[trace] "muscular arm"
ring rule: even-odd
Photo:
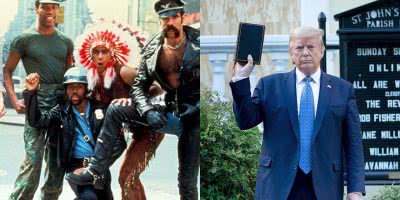
[[[73,41],[69,39],[68,50],[65,63],[66,64],[66,68],[68,69],[73,66],[74,62],[73,53],[74,46]]]
[[[12,79],[12,74],[16,67],[21,57],[19,53],[12,51],[11,51],[3,70],[4,80],[5,89],[7,90],[7,93],[12,104],[15,109],[18,113],[24,113],[25,111],[25,107],[22,101],[18,100],[17,96],[14,90],[14,87]]]
[[[67,69],[69,69],[72,65],[73,67],[74,59],[72,55],[68,55],[67,57],[66,64]]]
[[[130,86],[132,86],[138,74],[138,68],[129,67],[127,66],[122,66],[120,72],[121,77],[126,84]]]

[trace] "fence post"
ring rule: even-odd
[[[319,28],[323,30],[324,32],[323,38],[323,42],[325,47],[324,55],[321,61],[321,66],[320,66],[322,71],[326,72],[326,48],[327,50],[326,41],[326,17],[324,13],[322,12],[321,12],[318,17],[318,20]]]

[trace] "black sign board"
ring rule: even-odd
[[[362,133],[364,151],[366,178],[367,184],[385,184],[399,182],[400,176],[400,2],[393,0],[381,0],[335,15],[335,19],[339,21],[339,28],[338,32],[340,40],[340,55],[341,77],[353,83],[359,111],[362,128]]]

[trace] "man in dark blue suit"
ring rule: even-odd
[[[345,169],[347,173],[347,199],[354,200],[362,199],[362,194],[365,194],[364,177],[364,163],[360,123],[352,84],[342,79],[327,74],[320,71],[320,62],[324,54],[324,46],[322,41],[323,31],[310,27],[299,27],[290,34],[289,53],[296,68],[290,72],[270,75],[259,80],[252,97],[250,91],[250,83],[248,78],[254,67],[250,54],[249,61],[245,66],[236,63],[234,71],[234,78],[230,84],[234,101],[233,107],[238,126],[243,130],[251,128],[263,122],[264,129],[262,147],[257,178],[255,199],[260,200],[310,200],[314,199],[329,200],[338,200],[343,199],[343,174]],[[347,162],[344,169],[343,162]]]

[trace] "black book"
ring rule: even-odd
[[[247,58],[249,54],[253,57],[253,63],[259,65],[261,61],[261,57],[262,53],[264,37],[265,30],[265,26],[264,25],[245,23],[241,22],[239,25],[239,29],[236,48],[235,61],[247,62]]]

